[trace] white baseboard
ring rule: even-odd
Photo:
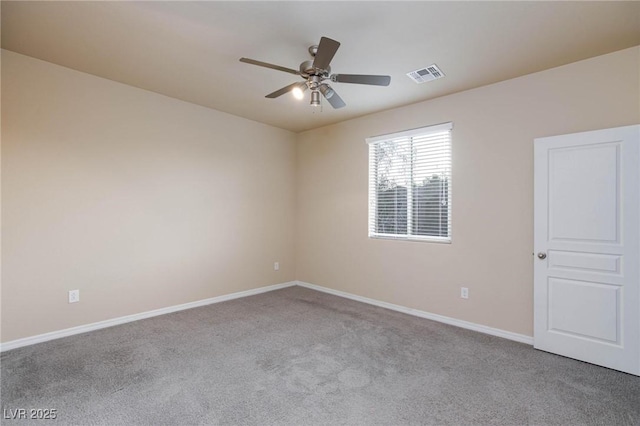
[[[410,308],[360,296],[345,292],[304,282],[296,281],[297,285],[311,289],[353,300],[384,308],[423,318],[491,335],[523,343],[533,345],[533,337],[507,331],[478,324]]]
[[[126,323],[193,308],[222,302],[276,290],[296,285],[296,281],[289,282],[253,289],[182,304],[116,318],[93,323],[33,336],[10,341],[0,344],[0,352],[61,338],[88,332]]]
[[[297,285],[319,291],[357,301],[393,310],[407,314],[440,322],[523,343],[534,345],[532,337],[465,321],[381,301],[300,281],[292,281],[283,283],[201,300],[130,315],[93,323],[10,341],[0,344],[0,352],[79,334],[166,314],[179,311],[254,295]]]

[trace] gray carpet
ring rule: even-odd
[[[437,424],[569,424],[640,425],[640,378],[532,349],[530,346],[394,312],[302,288],[293,287],[269,293],[166,315],[6,352],[1,355],[1,397],[5,418],[9,409],[56,408],[58,419],[33,421],[39,425],[51,423],[92,425],[105,424],[177,425],[200,424],[281,425],[335,424],[366,425]],[[30,420],[3,420],[3,424],[30,424]]]

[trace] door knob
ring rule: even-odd
[[[545,259],[547,257],[546,253],[542,252],[539,252],[537,255],[539,259]]]

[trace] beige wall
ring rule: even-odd
[[[295,279],[527,335],[532,335],[532,140],[536,137],[640,123],[640,48],[633,48],[536,74],[295,135],[279,129],[88,75],[7,51],[2,50],[2,342],[84,324]],[[454,121],[453,241],[452,245],[367,239],[367,137],[447,121]],[[81,303],[67,304],[67,290],[81,289]],[[460,286],[470,287],[470,300],[459,299]],[[272,270],[274,260],[282,263],[279,273]],[[428,83],[415,90],[430,90]]]
[[[295,137],[293,133],[2,50],[2,342],[74,326],[287,281],[294,279],[295,151]],[[81,303],[67,304],[67,291],[81,289]],[[280,261],[281,270],[273,272],[273,262]]]
[[[367,297],[527,335],[533,333],[533,279],[532,275],[533,225],[533,138],[640,123],[640,48],[637,47],[469,91],[383,112],[300,134],[298,138],[297,169],[297,279]],[[439,123],[453,121],[453,178],[452,245],[367,239],[367,137]],[[470,288],[470,299],[459,298],[461,286]],[[427,92],[433,82],[415,88]]]

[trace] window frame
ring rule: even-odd
[[[369,150],[368,161],[368,238],[373,239],[379,239],[403,241],[411,241],[448,244],[452,243],[452,207],[451,200],[452,188],[451,184],[452,178],[452,164],[445,176],[447,180],[447,236],[416,235],[411,233],[412,229],[411,217],[413,206],[413,184],[407,186],[407,234],[393,234],[376,232],[378,218],[377,214],[378,194],[376,188],[379,177],[375,155],[376,144],[409,138],[411,146],[411,171],[410,181],[413,182],[413,167],[416,162],[413,155],[413,139],[447,131],[449,132],[447,159],[451,165],[453,152],[452,141],[453,122],[447,122],[439,124],[366,138]],[[376,184],[372,184],[372,179]]]

